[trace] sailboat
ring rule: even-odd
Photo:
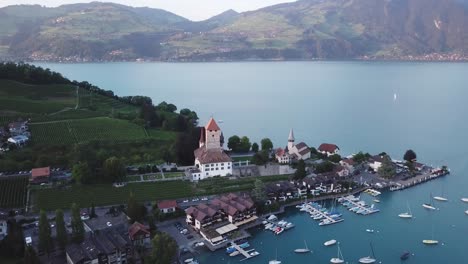
[[[461,198],[461,201],[467,203],[468,203],[468,198]]]
[[[432,193],[430,196],[430,202],[428,203],[423,203],[423,205],[422,206],[427,209],[432,210],[436,210],[436,209],[432,204]]]
[[[359,259],[359,263],[368,264],[377,262],[376,261],[374,251],[372,244],[371,242],[370,245],[372,252],[372,258],[371,256],[363,257]]]
[[[411,210],[408,203],[407,202],[407,207],[408,211],[404,213],[399,214],[398,216],[401,218],[409,219],[413,217],[412,214]]]
[[[429,240],[423,240],[422,242],[427,245],[436,245],[440,242],[436,240],[434,240],[434,227],[432,227],[432,238]]]
[[[442,196],[436,196],[432,197],[434,198],[434,200],[445,202],[449,200],[448,199],[444,197],[443,198],[444,194],[444,192],[442,189]]]
[[[305,248],[299,248],[294,250],[295,253],[308,253],[312,251],[308,248],[306,241],[304,239]]]
[[[276,256],[274,260],[270,260],[269,263],[270,264],[281,264],[282,262],[277,259],[277,249],[276,251]]]
[[[338,248],[337,257],[335,258],[331,258],[330,263],[337,264],[344,263],[344,258],[341,251],[339,244],[338,242]]]

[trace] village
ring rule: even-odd
[[[273,175],[286,175],[289,179],[256,185],[254,190],[199,197],[189,197],[173,200],[159,200],[145,205],[147,212],[157,210],[161,220],[155,223],[152,218],[135,221],[122,206],[111,206],[80,210],[80,217],[87,234],[82,243],[70,243],[63,252],[59,250],[51,257],[59,264],[66,260],[69,264],[94,262],[98,260],[104,263],[136,263],[152,249],[151,236],[155,224],[158,230],[170,235],[177,243],[179,251],[177,259],[182,263],[197,263],[193,255],[199,247],[205,247],[213,251],[231,246],[237,249],[232,251],[247,258],[254,257],[256,251],[244,251],[241,246],[250,235],[248,229],[264,223],[272,211],[282,212],[285,207],[298,204],[305,198],[315,201],[341,197],[361,192],[371,188],[378,190],[400,190],[449,173],[447,167],[435,168],[417,162],[413,151],[407,161],[393,160],[384,152],[377,155],[359,153],[341,158],[340,149],[336,144],[324,143],[315,149],[302,142],[297,143],[292,128],[285,141],[286,147],[267,150],[271,160],[266,165],[254,165],[249,158],[258,154],[251,152],[241,155],[243,159],[235,161],[236,154],[226,151],[223,147],[224,140],[221,129],[212,117],[201,131],[198,149],[194,151],[195,159],[193,166],[180,168],[175,165],[166,166],[165,170],[183,170],[182,179],[196,183],[215,178],[225,178],[235,181],[240,178],[257,177],[267,177]],[[70,171],[61,171],[48,167],[43,167],[16,174],[30,174],[30,185],[47,185],[56,180],[70,180]],[[23,223],[22,227],[26,244],[36,248],[42,258],[46,255],[39,247],[38,229],[39,223],[37,217]],[[28,137],[27,123],[13,123],[9,125],[11,136],[8,141],[21,147],[25,143],[11,142],[19,137]],[[67,233],[72,233],[72,214],[66,210],[65,217]],[[8,212],[1,212],[0,226],[7,226]],[[51,220],[52,237],[56,236],[55,222]],[[7,235],[7,228],[0,228],[1,238]],[[15,173],[1,177],[14,177]],[[52,219],[54,214],[48,214]]]

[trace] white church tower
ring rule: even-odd
[[[289,134],[288,141],[288,145],[287,145],[289,152],[293,149],[295,140],[294,135],[293,129],[291,129]]]

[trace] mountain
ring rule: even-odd
[[[295,2],[276,5],[249,12],[240,13],[230,10],[204,21],[195,22],[160,9],[134,8],[116,4],[95,2],[88,4],[65,5],[55,8],[46,8],[38,6],[11,6],[0,9],[0,57],[19,59],[60,60],[80,61],[85,60],[134,60],[138,58],[153,60],[197,61],[263,59],[273,60],[290,59],[435,59],[462,60],[468,57],[468,0],[300,0]]]

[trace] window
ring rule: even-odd
[[[228,166],[227,169],[230,169],[230,166]]]
[[[206,175],[207,176],[210,174],[207,172]]]
[[[218,170],[218,168],[215,169]]]
[[[221,166],[224,166],[224,163],[221,163]]]
[[[221,170],[224,170],[224,167],[221,167]]]

